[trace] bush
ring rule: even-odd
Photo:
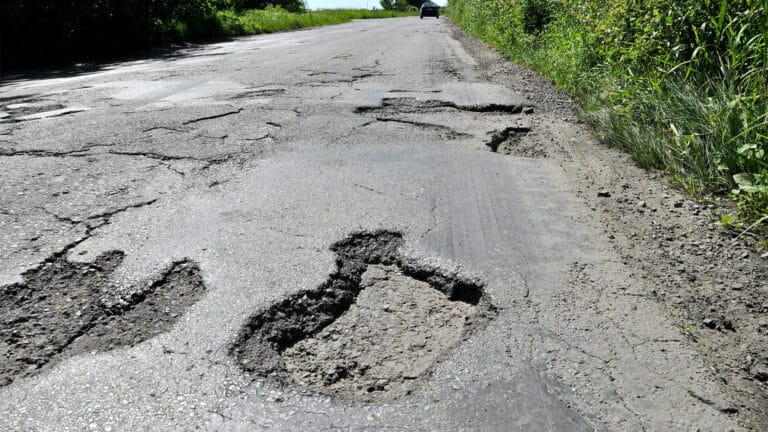
[[[75,0],[64,2],[44,2],[33,0],[4,0],[0,5],[0,39],[3,43],[0,49],[0,60],[4,68],[11,66],[49,64],[68,60],[75,57],[101,55],[127,51],[172,38],[216,34],[215,13],[218,8],[228,5],[228,0],[159,0],[155,1],[133,0]]]
[[[674,181],[693,194],[733,192],[746,217],[758,220],[768,212],[768,22],[764,0],[449,0],[449,15],[470,33],[482,38],[516,61],[537,70],[574,96],[583,108],[585,116],[608,143],[626,149],[639,164],[666,170]]]
[[[522,14],[523,28],[527,33],[534,34],[539,34],[552,19],[555,13],[556,7],[560,4],[554,0],[522,0],[521,4]]]

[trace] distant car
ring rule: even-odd
[[[433,16],[439,19],[439,5],[430,1],[422,3],[420,10],[420,17],[422,20],[424,16]]]

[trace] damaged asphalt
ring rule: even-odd
[[[655,287],[635,276],[560,165],[549,159],[567,144],[542,139],[536,115],[559,115],[553,89],[514,90],[488,81],[477,62],[458,42],[448,22],[408,18],[360,21],[310,30],[252,37],[196,47],[178,55],[101,66],[92,70],[5,81],[0,92],[0,158],[0,296],[28,306],[43,294],[46,308],[27,313],[28,338],[16,328],[18,308],[0,309],[0,367],[0,430],[629,430],[745,430],[765,420],[760,413],[746,415],[650,292]],[[92,320],[52,343],[41,339],[71,308]],[[45,359],[7,368],[19,344]],[[383,233],[390,239],[369,249],[339,246]],[[475,300],[456,306],[448,286],[459,284]],[[381,328],[368,316],[387,313],[403,317]],[[425,350],[418,365],[399,342]],[[360,347],[376,339],[390,344],[377,351]],[[353,268],[343,287],[335,276],[349,265]],[[307,307],[277,307],[334,297]],[[571,134],[575,140],[591,140],[583,129]],[[462,324],[487,313],[481,324]],[[379,358],[393,351],[400,353],[387,362]],[[89,293],[73,299],[75,286]],[[386,301],[375,314],[364,311]],[[283,343],[269,339],[277,330]]]

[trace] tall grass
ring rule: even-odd
[[[539,71],[575,97],[583,109],[585,118],[594,126],[606,143],[624,148],[642,166],[666,170],[674,182],[695,195],[730,193],[737,201],[745,218],[759,221],[768,210],[768,0],[485,0],[449,0],[449,16],[471,33],[487,41],[512,59]],[[496,20],[487,10],[502,12]]]
[[[266,33],[349,22],[354,19],[386,18],[412,15],[414,13],[379,10],[334,9],[294,13],[286,11],[278,7],[270,7],[259,10],[255,9],[238,12],[231,10],[219,12],[217,18],[225,35],[245,35]]]

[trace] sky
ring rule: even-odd
[[[381,9],[379,0],[305,0],[308,9],[329,9],[342,8],[365,9],[370,9],[374,7],[378,9]],[[442,6],[446,6],[447,0],[432,0],[436,3]]]

